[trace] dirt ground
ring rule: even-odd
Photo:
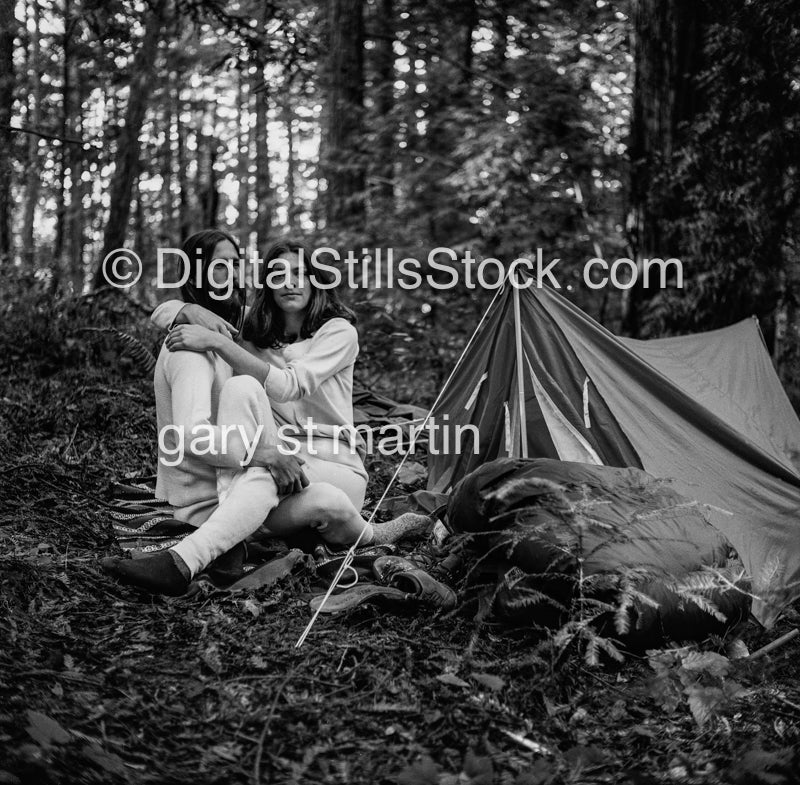
[[[116,549],[106,512],[108,483],[126,473],[153,471],[155,428],[150,380],[140,375],[111,374],[100,364],[36,374],[8,372],[0,383],[0,502],[0,783],[447,783],[543,785],[550,783],[800,783],[800,637],[756,660],[726,660],[731,641],[713,641],[668,655],[659,676],[645,654],[589,668],[578,651],[551,655],[524,632],[475,622],[472,606],[443,617],[413,610],[389,611],[366,606],[340,616],[321,618],[302,649],[294,645],[311,615],[302,595],[313,576],[302,569],[273,587],[241,595],[160,600],[116,585],[99,571],[97,560]],[[796,607],[768,632],[749,626],[742,637],[750,653],[800,624]],[[376,497],[389,467],[377,467],[370,494]]]

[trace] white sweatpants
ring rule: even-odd
[[[309,527],[315,527],[323,538],[336,545],[352,544],[367,525],[359,513],[366,487],[365,479],[349,467],[302,454],[305,462],[303,469],[311,484],[300,493],[279,497],[274,479],[266,468],[254,467],[239,471],[219,468],[217,483],[219,504],[204,523],[172,549],[187,565],[193,576],[201,571],[216,558],[259,530],[281,536]],[[221,391],[217,416],[217,426],[243,426],[250,442],[262,426],[261,442],[274,445],[279,443],[278,431],[265,390],[253,377],[237,376],[227,381]],[[371,531],[361,540],[367,542],[371,539]]]

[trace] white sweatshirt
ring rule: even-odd
[[[313,456],[349,466],[366,478],[362,457],[364,452],[363,440],[355,439],[356,449],[352,449],[344,430],[354,431],[352,400],[354,364],[359,351],[357,330],[344,318],[335,318],[325,322],[311,338],[299,340],[278,349],[260,349],[244,340],[242,347],[271,366],[264,385],[276,422],[284,435],[294,436],[299,444],[301,456]],[[181,301],[171,300],[159,305],[151,316],[152,322],[163,329],[168,329],[184,305]]]

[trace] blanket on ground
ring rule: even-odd
[[[110,511],[112,526],[116,540],[122,549],[136,555],[143,555],[167,549],[176,544],[193,530],[192,526],[173,517],[173,510],[169,503],[155,497],[156,476],[133,477],[111,484],[112,507]]]
[[[333,551],[314,536],[288,541],[277,539],[248,543],[239,558],[229,558],[233,553],[221,557],[198,577],[199,583],[209,583],[214,588],[229,592],[255,589],[273,584],[302,566],[310,567],[308,600],[324,594],[338,567],[344,559],[346,551]],[[112,499],[111,516],[115,538],[120,547],[134,558],[139,558],[170,548],[194,530],[193,526],[174,518],[173,509],[168,502],[155,498],[155,476],[131,477],[113,484],[111,490]],[[356,549],[354,560],[345,577],[335,589],[336,594],[351,588],[353,579],[362,586],[374,582],[376,578],[372,570],[373,563],[381,557],[397,555],[401,550],[395,545],[367,546]],[[357,602],[340,603],[342,610],[364,601]],[[410,600],[412,591],[404,594]],[[414,555],[406,548],[405,555]]]

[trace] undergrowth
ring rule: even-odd
[[[800,705],[798,640],[761,659],[735,659],[727,641],[713,640],[591,666],[567,646],[561,653],[531,631],[499,622],[471,602],[447,616],[361,607],[343,616],[321,619],[301,650],[294,646],[309,617],[305,596],[310,576],[302,572],[250,594],[171,600],[148,597],[110,582],[97,568],[98,557],[116,551],[106,512],[108,483],[123,476],[151,472],[156,464],[153,389],[139,346],[154,355],[160,342],[141,310],[119,295],[54,302],[35,282],[21,280],[19,290],[0,293],[3,317],[0,409],[0,783],[365,783],[505,784],[687,782],[790,783],[797,780]],[[745,631],[744,642],[752,650],[800,621],[792,610],[774,632]],[[373,465],[369,496],[376,499],[393,467],[389,462]],[[698,715],[698,694],[712,707]],[[106,328],[134,336],[134,344]]]

